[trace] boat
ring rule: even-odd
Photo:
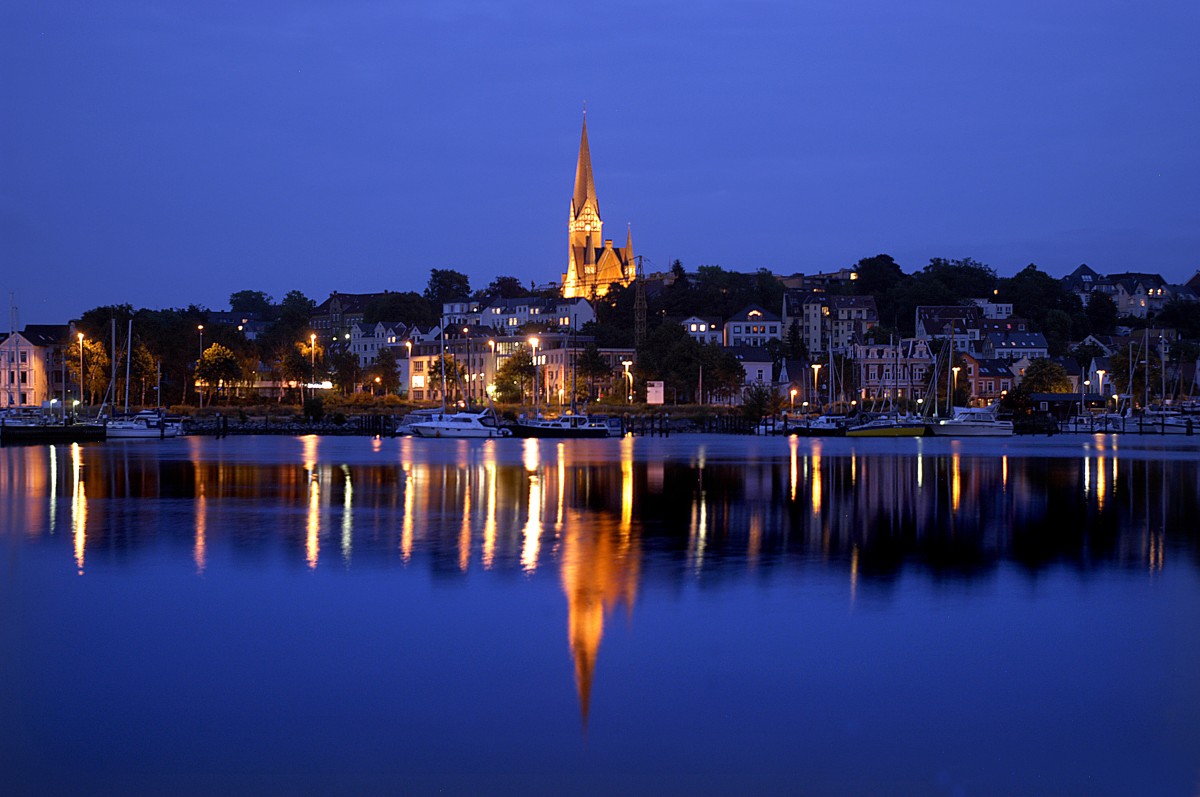
[[[497,425],[495,414],[490,409],[478,412],[463,411],[452,413],[439,413],[429,420],[413,423],[409,428],[414,436],[429,438],[492,438],[512,436],[512,430]]]
[[[861,424],[848,427],[845,432],[846,437],[909,437],[924,436],[926,432],[925,422],[897,417],[889,417],[885,416],[870,420]]]
[[[108,439],[158,439],[173,438],[179,435],[181,428],[181,424],[171,421],[157,412],[150,410],[144,410],[131,417],[119,418],[108,421],[105,426]]]
[[[101,441],[105,439],[106,431],[104,425],[91,423],[69,423],[60,418],[35,410],[0,410],[0,444],[23,443],[65,443]]]
[[[934,435],[951,437],[998,436],[1012,436],[1014,432],[1013,422],[998,419],[998,404],[988,407],[977,408],[963,407],[956,407],[952,418],[940,420],[930,427]]]
[[[837,436],[845,434],[849,420],[845,416],[833,415],[821,415],[801,424],[796,424],[791,427],[791,433],[801,433],[813,436]]]
[[[410,436],[415,434],[412,429],[413,425],[420,423],[426,423],[438,418],[446,413],[445,409],[432,408],[430,409],[421,409],[415,410],[405,415],[400,419],[395,428],[395,434],[401,436]]]
[[[606,438],[614,435],[606,419],[593,419],[583,414],[570,414],[548,419],[539,417],[519,419],[516,423],[508,427],[517,438]]]

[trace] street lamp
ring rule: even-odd
[[[489,388],[494,386],[495,375],[496,371],[496,341],[490,337],[487,342],[490,348],[491,354],[491,376],[490,380],[485,373],[485,380],[487,383]],[[486,390],[490,398],[492,396],[494,391]]]
[[[315,383],[315,342],[316,336],[313,332],[310,336],[310,357],[311,381]]]
[[[951,394],[948,402],[953,409],[957,388],[957,376],[962,367],[958,366],[954,366],[951,368],[952,374],[952,385]]]
[[[537,358],[536,351],[539,344],[539,340],[535,335],[527,339],[532,351],[531,356],[533,367],[533,381],[534,409],[535,417],[537,416],[537,412],[539,400],[538,389],[538,381]]]
[[[820,407],[819,398],[818,379],[821,366],[819,363],[813,363],[811,367],[813,371],[813,397],[815,400],[815,406]]]
[[[378,395],[377,391],[381,383],[381,376],[375,376],[374,381],[377,389],[373,391],[373,396]]]
[[[1104,381],[1104,377],[1106,373],[1106,369],[1097,369],[1096,373],[1098,377],[1098,381],[1097,392],[1103,395]]]
[[[797,395],[798,391],[795,387],[790,389],[790,411],[794,414],[795,399]]]
[[[198,372],[202,359],[204,350],[203,341],[203,335],[204,325],[200,323],[197,327],[199,333],[200,351],[200,357],[197,362],[197,372],[196,376],[198,397],[198,406],[202,408],[203,406],[203,392],[199,386],[198,381]]]
[[[79,381],[80,391],[80,405],[83,401],[84,383],[84,349],[83,342],[85,337],[83,333],[78,333],[77,337],[78,339],[80,359],[80,377]]]
[[[627,398],[627,403],[632,403],[632,395],[633,379],[630,368],[633,363],[631,360],[624,360],[620,362],[624,368],[624,375],[628,383]]]
[[[474,397],[474,375],[472,367],[472,362],[469,332],[469,328],[465,326],[462,329],[465,340],[465,353],[467,369],[468,373],[467,380],[468,404]]]

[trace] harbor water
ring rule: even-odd
[[[672,438],[568,441],[240,437],[0,447],[0,781],[4,794],[404,794],[1195,795],[1200,786],[1200,440],[1103,435],[1004,440],[758,438],[678,434]]]

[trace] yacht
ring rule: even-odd
[[[131,417],[110,420],[105,424],[107,437],[111,439],[162,439],[177,437],[181,430],[181,423],[173,422],[156,412],[149,410],[144,410]]]
[[[500,427],[496,422],[495,414],[490,409],[478,412],[463,411],[452,413],[439,413],[429,420],[412,423],[409,427],[412,434],[419,437],[434,438],[487,438],[508,437],[513,434],[508,428]]]
[[[606,420],[598,418],[593,419],[583,414],[571,414],[549,419],[539,417],[519,420],[509,428],[516,437],[527,438],[603,438],[614,436]]]
[[[924,436],[926,432],[926,424],[918,419],[885,416],[873,419],[861,424],[848,427],[845,433],[846,437],[907,437]]]
[[[980,436],[1013,436],[1014,428],[1012,421],[998,420],[998,406],[981,408],[956,407],[952,418],[940,420],[930,427],[934,435],[955,437]]]

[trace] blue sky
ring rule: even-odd
[[[120,301],[153,307],[198,303],[221,309],[233,290],[260,289],[278,297],[294,287],[320,300],[330,291],[421,290],[432,266],[464,270],[478,287],[500,273],[540,282],[558,278],[566,262],[566,221],[585,100],[601,211],[611,238],[623,239],[627,222],[652,271],[672,261],[784,273],[833,269],[885,251],[911,272],[933,257],[975,257],[1007,275],[1030,262],[1059,275],[1084,261],[1101,271],[1150,270],[1181,281],[1200,268],[1200,70],[1196,66],[1200,5],[1189,2],[622,2],[66,3],[11,0],[0,9],[0,280],[16,296],[23,322],[55,322],[97,304]]]

